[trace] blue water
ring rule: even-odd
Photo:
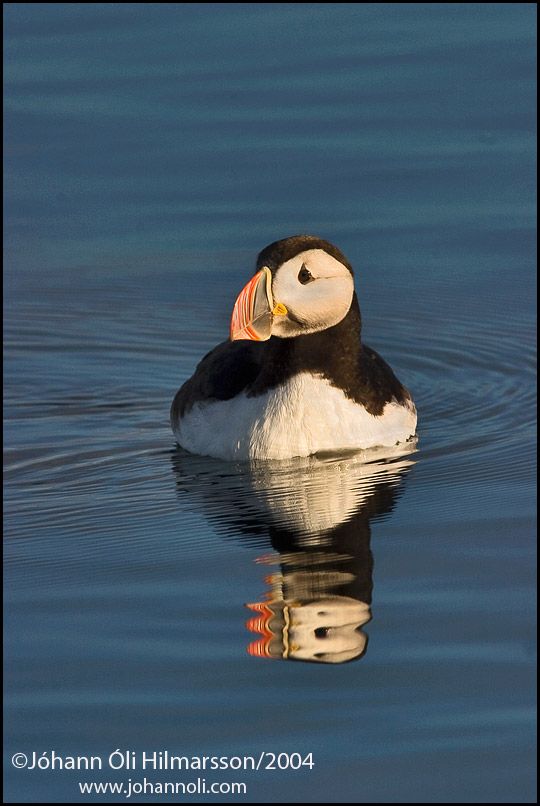
[[[79,781],[196,781],[198,772],[30,770],[12,767],[13,753],[102,756],[119,749],[203,756],[311,753],[315,766],[292,770],[205,771],[206,782],[245,782],[246,795],[186,795],[192,802],[534,802],[534,299],[535,7],[531,4],[7,4],[5,11],[5,258],[6,802],[122,802],[125,795],[80,795]],[[230,464],[177,452],[167,421],[171,398],[205,352],[225,337],[235,296],[251,274],[256,253],[270,241],[298,232],[315,233],[339,245],[354,266],[367,343],[381,352],[413,394],[419,410],[418,445],[398,456],[340,456],[260,466]],[[328,617],[337,628],[315,639],[291,638],[295,624],[321,628]],[[146,794],[130,801],[165,802],[172,797]]]

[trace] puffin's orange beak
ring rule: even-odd
[[[232,314],[230,329],[230,340],[248,339],[258,341],[268,340],[271,335],[273,315],[287,315],[287,308],[280,303],[274,304],[271,288],[271,271],[266,267],[258,272],[245,286],[237,297]]]

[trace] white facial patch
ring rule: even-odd
[[[277,270],[273,280],[272,291],[275,302],[284,304],[290,315],[274,317],[272,335],[287,337],[320,331],[336,325],[345,317],[349,310],[354,290],[354,282],[350,271],[341,263],[322,249],[313,249],[304,251],[282,264]],[[312,278],[306,283],[300,282],[299,275],[303,268],[307,269]]]

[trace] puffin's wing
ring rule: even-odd
[[[260,371],[264,345],[246,340],[227,341],[220,344],[207,354],[199,363],[192,377],[184,383],[177,393],[171,407],[171,419],[173,423],[186,414],[196,402],[202,402],[212,400],[228,400],[239,394],[255,380]]]
[[[367,382],[374,405],[383,407],[385,403],[393,400],[401,404],[412,403],[411,396],[407,389],[401,384],[390,367],[376,351],[366,345],[362,345],[361,356],[361,374]]]

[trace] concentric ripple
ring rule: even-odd
[[[480,317],[453,315],[451,321],[443,321],[423,311],[392,322],[393,331],[391,335],[380,320],[374,323],[386,336],[375,345],[389,360],[413,394],[419,413],[418,433],[421,460],[436,460],[430,482],[446,484],[454,480],[470,482],[511,478],[531,479],[535,448],[535,411],[536,399],[534,326],[522,318]],[[418,320],[425,336],[419,333]],[[391,341],[397,331],[396,343]]]
[[[87,315],[78,299],[69,300],[58,313],[54,289],[36,302],[13,307],[7,314],[6,455],[6,512],[9,536],[18,540],[8,548],[8,560],[27,562],[26,540],[35,562],[47,561],[36,546],[46,547],[48,536],[61,532],[72,536],[80,557],[91,551],[92,540],[111,532],[133,542],[155,527],[156,519],[179,516],[190,522],[206,510],[199,495],[185,498],[178,494],[178,474],[173,475],[170,456],[174,446],[168,423],[168,409],[173,393],[208,349],[223,337],[222,317],[204,296],[188,320],[182,306],[164,299],[157,320],[145,319],[145,303],[134,286],[130,296],[124,292],[122,312],[93,287]],[[383,299],[366,299],[365,341],[384,355],[413,394],[419,413],[416,484],[433,487],[469,484],[472,489],[510,481],[531,485],[534,456],[534,332],[532,319],[501,316],[495,307],[473,305],[445,319],[420,299],[389,321]],[[307,485],[305,468],[275,468],[270,476],[259,473],[256,492],[246,480],[249,468],[188,456],[181,462],[187,489],[206,489],[211,497],[219,486],[239,505],[249,508],[255,495],[281,508],[290,490]],[[317,511],[316,496],[325,496],[325,486],[314,473],[309,507]],[[226,506],[220,511],[220,495],[214,502],[212,519],[219,531],[220,518],[227,522]],[[236,283],[229,278],[221,287],[221,298],[233,300]],[[397,299],[406,292],[392,287],[386,294]],[[190,297],[197,298],[195,278],[189,280]],[[205,541],[200,538],[188,550],[201,551]],[[433,514],[439,505],[437,494],[430,503]],[[457,310],[449,299],[444,307]],[[181,539],[187,551],[189,538]]]

